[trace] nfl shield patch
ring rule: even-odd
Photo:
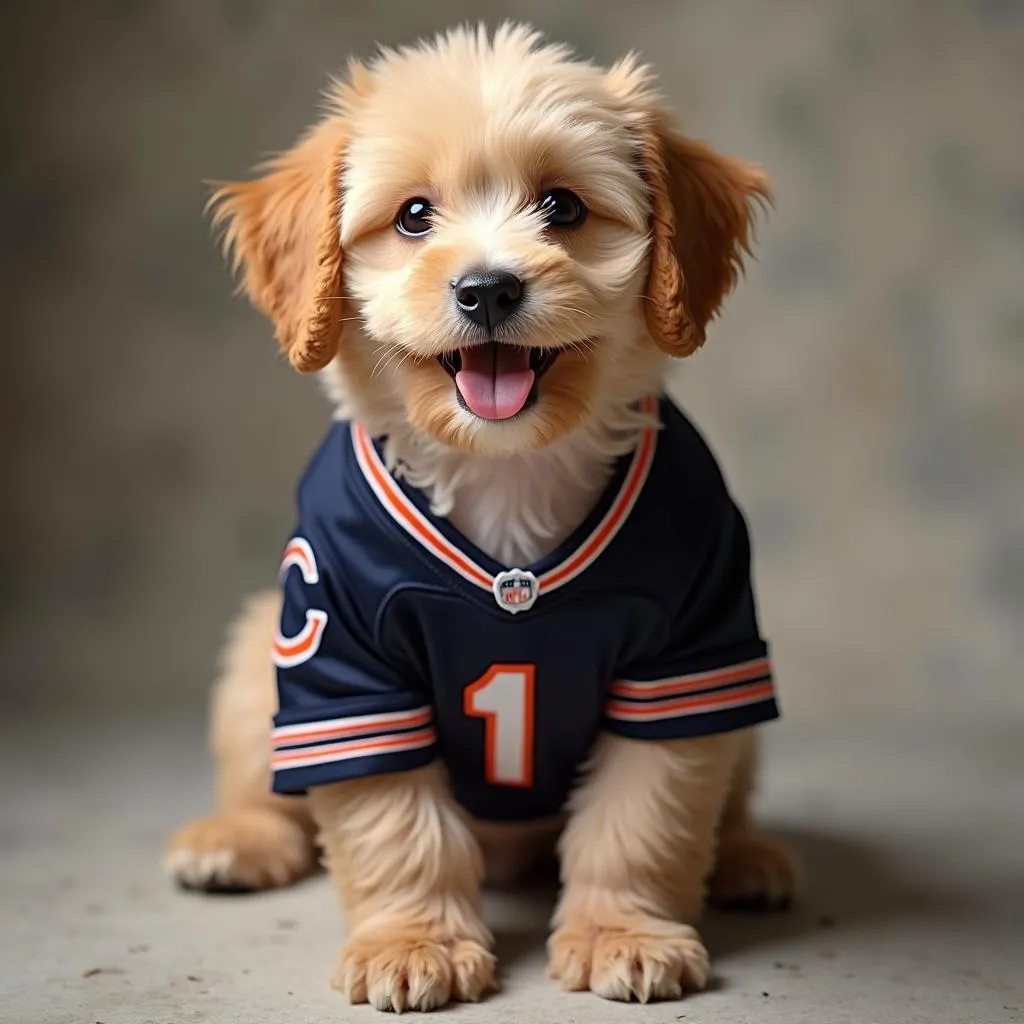
[[[499,607],[512,614],[527,610],[535,603],[539,593],[539,582],[533,573],[519,569],[513,569],[498,574],[493,581],[493,592]]]

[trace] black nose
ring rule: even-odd
[[[456,302],[463,313],[478,325],[491,329],[509,316],[519,305],[523,292],[522,282],[512,274],[502,271],[487,272],[466,274],[457,280],[454,285]]]

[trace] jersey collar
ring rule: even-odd
[[[658,429],[657,424],[647,427],[618,486],[618,491],[601,517],[573,550],[555,565],[536,575],[528,569],[509,569],[495,573],[489,571],[451,539],[445,536],[409,497],[390,474],[370,436],[360,423],[352,423],[351,435],[357,462],[370,488],[386,512],[401,528],[430,554],[475,587],[493,593],[501,606],[511,612],[525,610],[540,596],[548,594],[568,584],[593,564],[608,547],[626,522],[642,490],[654,460]],[[528,601],[517,606],[503,602],[501,592],[514,579],[521,579],[534,590]],[[652,395],[644,400],[644,410],[653,415],[657,409],[657,399]]]

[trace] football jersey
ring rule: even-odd
[[[283,610],[273,649],[280,703],[273,730],[273,788],[280,793],[304,793],[309,787],[425,765],[440,758],[459,802],[476,817],[500,820],[530,819],[559,813],[599,733],[606,731],[641,741],[696,737],[760,724],[778,715],[767,648],[758,631],[746,525],[705,442],[668,399],[650,400],[652,422],[633,453],[619,460],[604,494],[587,519],[551,554],[528,566],[502,566],[430,510],[426,496],[388,472],[380,446],[358,423],[334,423],[298,487],[298,527],[285,549],[281,571]]]

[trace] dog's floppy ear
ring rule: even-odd
[[[691,355],[705,341],[705,328],[737,281],[744,253],[749,253],[756,205],[772,201],[766,176],[755,166],[717,154],[705,144],[689,139],[675,131],[664,118],[656,116],[641,122],[636,129],[640,138],[643,169],[651,192],[652,214],[652,242],[647,290],[647,323],[652,338],[663,351],[676,357]]]
[[[324,368],[336,354],[342,328],[342,254],[339,236],[342,159],[345,142],[344,120],[334,115],[324,120],[290,149],[263,165],[261,176],[252,181],[225,183],[211,197],[214,225],[226,224],[224,244],[235,269],[242,268],[242,287],[254,305],[272,321],[278,341],[294,368],[304,373]]]

